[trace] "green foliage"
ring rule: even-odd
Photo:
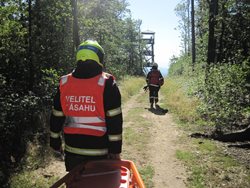
[[[200,109],[202,116],[211,120],[215,123],[216,127],[219,131],[224,128],[225,129],[239,129],[243,126],[246,119],[249,118],[245,113],[249,107],[249,95],[248,91],[246,87],[246,72],[245,65],[232,65],[221,65],[215,66],[211,68],[205,85],[200,89],[204,91],[203,92],[204,102]]]
[[[128,9],[126,1],[108,0],[102,0],[102,3],[98,0],[90,1],[86,3],[79,2],[79,14],[80,36],[81,40],[85,40],[90,38],[95,39],[101,44],[105,51],[105,66],[107,71],[113,74],[118,78],[120,78],[126,74],[135,75],[141,74],[140,58],[139,47],[139,22],[132,19]]]
[[[44,89],[40,91],[41,99],[42,100],[44,105],[47,104],[46,106],[48,106],[52,104],[52,100],[54,95],[57,90],[59,83],[59,79],[62,74],[62,71],[56,70],[52,68],[48,69],[46,69],[42,70],[42,78],[38,84],[39,88],[43,88]]]
[[[249,50],[250,46],[249,42],[250,36],[248,30],[249,30],[250,16],[249,12],[250,8],[247,4],[242,2],[233,0],[227,1],[211,1],[201,0],[196,5],[196,29],[196,60],[193,72],[191,62],[191,57],[184,53],[180,57],[172,59],[169,71],[169,75],[172,79],[176,79],[176,76],[180,77],[185,80],[189,84],[181,84],[182,90],[187,91],[186,85],[188,88],[188,92],[184,94],[199,99],[199,106],[196,106],[195,114],[200,116],[207,125],[214,125],[217,132],[241,129],[249,125],[249,108],[250,104],[249,95],[250,72],[249,65]],[[181,26],[187,26],[189,21],[186,17],[188,2],[183,1],[178,6],[176,10],[181,19]],[[212,9],[215,8],[215,2],[218,3],[218,14]],[[175,108],[181,117],[181,109]],[[182,35],[182,41],[186,41],[185,35]],[[214,19],[209,20],[209,16],[214,16]],[[188,31],[181,28],[181,32]],[[211,44],[208,50],[208,42]],[[212,62],[207,62],[208,60]]]
[[[216,131],[229,131],[241,129],[247,126],[249,122],[248,120],[249,116],[249,90],[247,76],[249,73],[249,66],[247,61],[241,65],[235,64],[226,64],[215,65],[209,69],[209,73],[205,77],[205,72],[202,68],[202,66],[196,66],[196,71],[192,73],[189,69],[185,68],[182,75],[178,74],[179,69],[175,69],[174,65],[170,66],[171,71],[170,78],[166,82],[167,87],[165,92],[169,107],[177,113],[180,119],[186,121],[200,123],[200,117],[208,125],[212,124],[215,125]],[[176,63],[185,64],[185,60]],[[185,114],[191,118],[186,118]],[[178,76],[180,77],[174,77],[173,75]],[[197,117],[193,119],[190,117]],[[184,103],[183,99],[186,99]],[[194,110],[189,110],[191,108]]]
[[[3,134],[0,135],[1,148],[3,157],[5,157],[1,161],[1,171],[4,171],[5,176],[1,177],[0,181],[5,181],[6,176],[11,167],[16,166],[22,158],[24,154],[26,149],[26,145],[27,141],[33,137],[33,134],[37,132],[38,126],[31,126],[32,119],[36,114],[33,113],[39,111],[39,98],[32,93],[26,94],[27,95],[22,95],[16,92],[12,91],[11,93],[4,92],[4,98],[1,94],[0,103],[2,107],[0,130]]]
[[[0,130],[2,134],[0,136],[1,165],[0,172],[0,183],[3,184],[7,182],[10,174],[20,163],[25,154],[28,141],[34,141],[36,135],[44,135],[39,139],[44,140],[40,143],[42,147],[47,144],[46,137],[46,127],[53,96],[58,86],[59,77],[71,71],[75,66],[75,45],[73,41],[73,24],[72,5],[70,0],[55,1],[57,0],[33,1],[6,0],[1,2],[0,13],[0,59],[1,63],[0,70],[0,88],[2,92],[0,94],[0,104],[2,108],[0,119]],[[95,39],[102,45],[106,52],[105,59],[107,71],[112,73],[119,79],[127,74],[136,75],[141,74],[140,58],[138,49],[139,43],[137,39],[139,35],[139,22],[132,19],[127,7],[128,5],[126,1],[110,0],[96,0],[92,1],[78,1],[78,16],[80,33],[80,40],[85,40],[90,38]]]
[[[190,10],[190,1],[186,1],[182,0],[182,1],[178,3],[175,9],[176,15],[180,18],[178,28],[181,34],[181,45],[183,49],[184,54],[189,54],[190,52],[191,47],[190,47],[191,42],[190,33],[190,25],[191,27],[189,8]]]
[[[190,70],[191,66],[190,68],[191,62],[191,57],[187,55],[182,55],[184,56],[181,56],[177,58],[175,57],[171,59],[171,62],[170,67],[168,71],[168,75],[171,76],[176,76],[187,75]]]
[[[0,86],[2,92],[0,94],[0,104],[2,105],[0,130],[2,134],[0,136],[1,164],[0,173],[0,183],[4,185],[8,179],[9,173],[18,166],[26,151],[28,141],[33,140],[35,135],[44,133],[44,120],[40,119],[44,111],[51,105],[52,91],[55,87],[55,82],[58,82],[57,70],[60,68],[67,69],[71,53],[69,44],[66,39],[70,37],[70,32],[65,32],[63,24],[70,15],[65,13],[70,13],[70,9],[66,1],[59,3],[55,1],[39,1],[31,4],[32,12],[28,12],[28,5],[26,1],[5,1],[1,2],[0,15],[1,20],[0,29],[0,59],[1,63]],[[31,19],[33,21],[29,23],[29,15]],[[44,140],[41,144],[47,144]]]
[[[168,104],[180,118],[185,117],[182,112],[185,107],[183,99],[189,98],[198,100],[195,106],[190,105],[190,108],[198,118],[193,121],[187,118],[185,120],[192,123],[199,124],[202,117],[202,124],[211,125],[215,125],[215,129],[219,134],[244,128],[250,124],[249,119],[250,111],[249,86],[250,81],[249,48],[250,50],[249,38],[250,6],[244,1],[228,0],[230,1],[212,1],[201,0],[196,3],[195,17],[196,17],[195,30],[196,38],[196,59],[194,71],[191,70],[190,60],[187,60],[186,53],[177,58],[172,60],[169,72],[170,79],[166,82],[170,88],[165,90],[166,91],[170,101],[178,101],[180,108],[175,104]],[[178,151],[176,155],[180,159],[184,161],[191,173],[189,180],[191,183],[191,187],[249,187],[249,174],[248,170],[231,158],[210,141],[198,139],[194,141],[197,147],[191,148],[187,151]],[[214,3],[218,3],[218,14],[216,14]],[[184,25],[188,25],[188,20],[183,19],[181,23]],[[210,49],[214,52],[213,56],[208,56]],[[186,35],[182,35],[182,41],[186,41]],[[185,12],[181,12],[184,19],[185,18]],[[215,17],[209,21],[209,16]],[[211,41],[214,45],[207,45]],[[204,127],[199,127],[204,132]],[[181,32],[186,31],[182,28]],[[213,21],[213,27],[210,26]],[[182,50],[186,52],[186,48]],[[207,62],[209,58],[211,61]]]

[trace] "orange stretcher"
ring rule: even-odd
[[[75,168],[51,186],[51,188],[65,187],[70,188],[146,188],[137,169],[135,165],[132,161],[126,160],[101,160],[99,161],[91,161],[80,165]]]

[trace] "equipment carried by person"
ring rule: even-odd
[[[75,188],[146,188],[135,165],[132,161],[126,160],[100,160],[98,161],[88,161],[90,162],[80,164],[59,180],[50,187],[53,188],[57,188],[63,185],[66,185],[66,187]]]
[[[146,93],[149,87],[148,85],[147,85],[143,87],[143,88]]]

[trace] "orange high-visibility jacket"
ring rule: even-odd
[[[105,72],[92,78],[86,79],[79,79],[72,76],[72,74],[69,74],[61,78],[60,82],[61,102],[63,112],[66,117],[66,121],[64,127],[64,133],[69,134],[77,134],[97,136],[103,136],[107,130],[106,126],[103,99],[103,94],[104,90],[105,82],[107,78]]]

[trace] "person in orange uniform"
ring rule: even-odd
[[[150,71],[147,75],[146,79],[147,85],[149,88],[149,96],[150,108],[153,108],[155,103],[156,108],[159,100],[158,93],[160,89],[160,88],[164,83],[164,79],[161,73],[158,69],[158,65],[157,63],[153,63],[152,69]]]
[[[120,154],[122,150],[122,127],[123,121],[121,107],[121,97],[120,92],[113,75],[103,72],[103,68],[104,50],[96,41],[88,40],[80,44],[76,55],[77,63],[75,70],[71,73],[61,77],[59,87],[54,98],[54,104],[50,120],[50,145],[55,151],[60,152],[65,151],[65,161],[66,171],[70,171],[79,164],[90,160],[109,159],[120,159]],[[62,149],[62,131],[65,144],[64,149]]]

